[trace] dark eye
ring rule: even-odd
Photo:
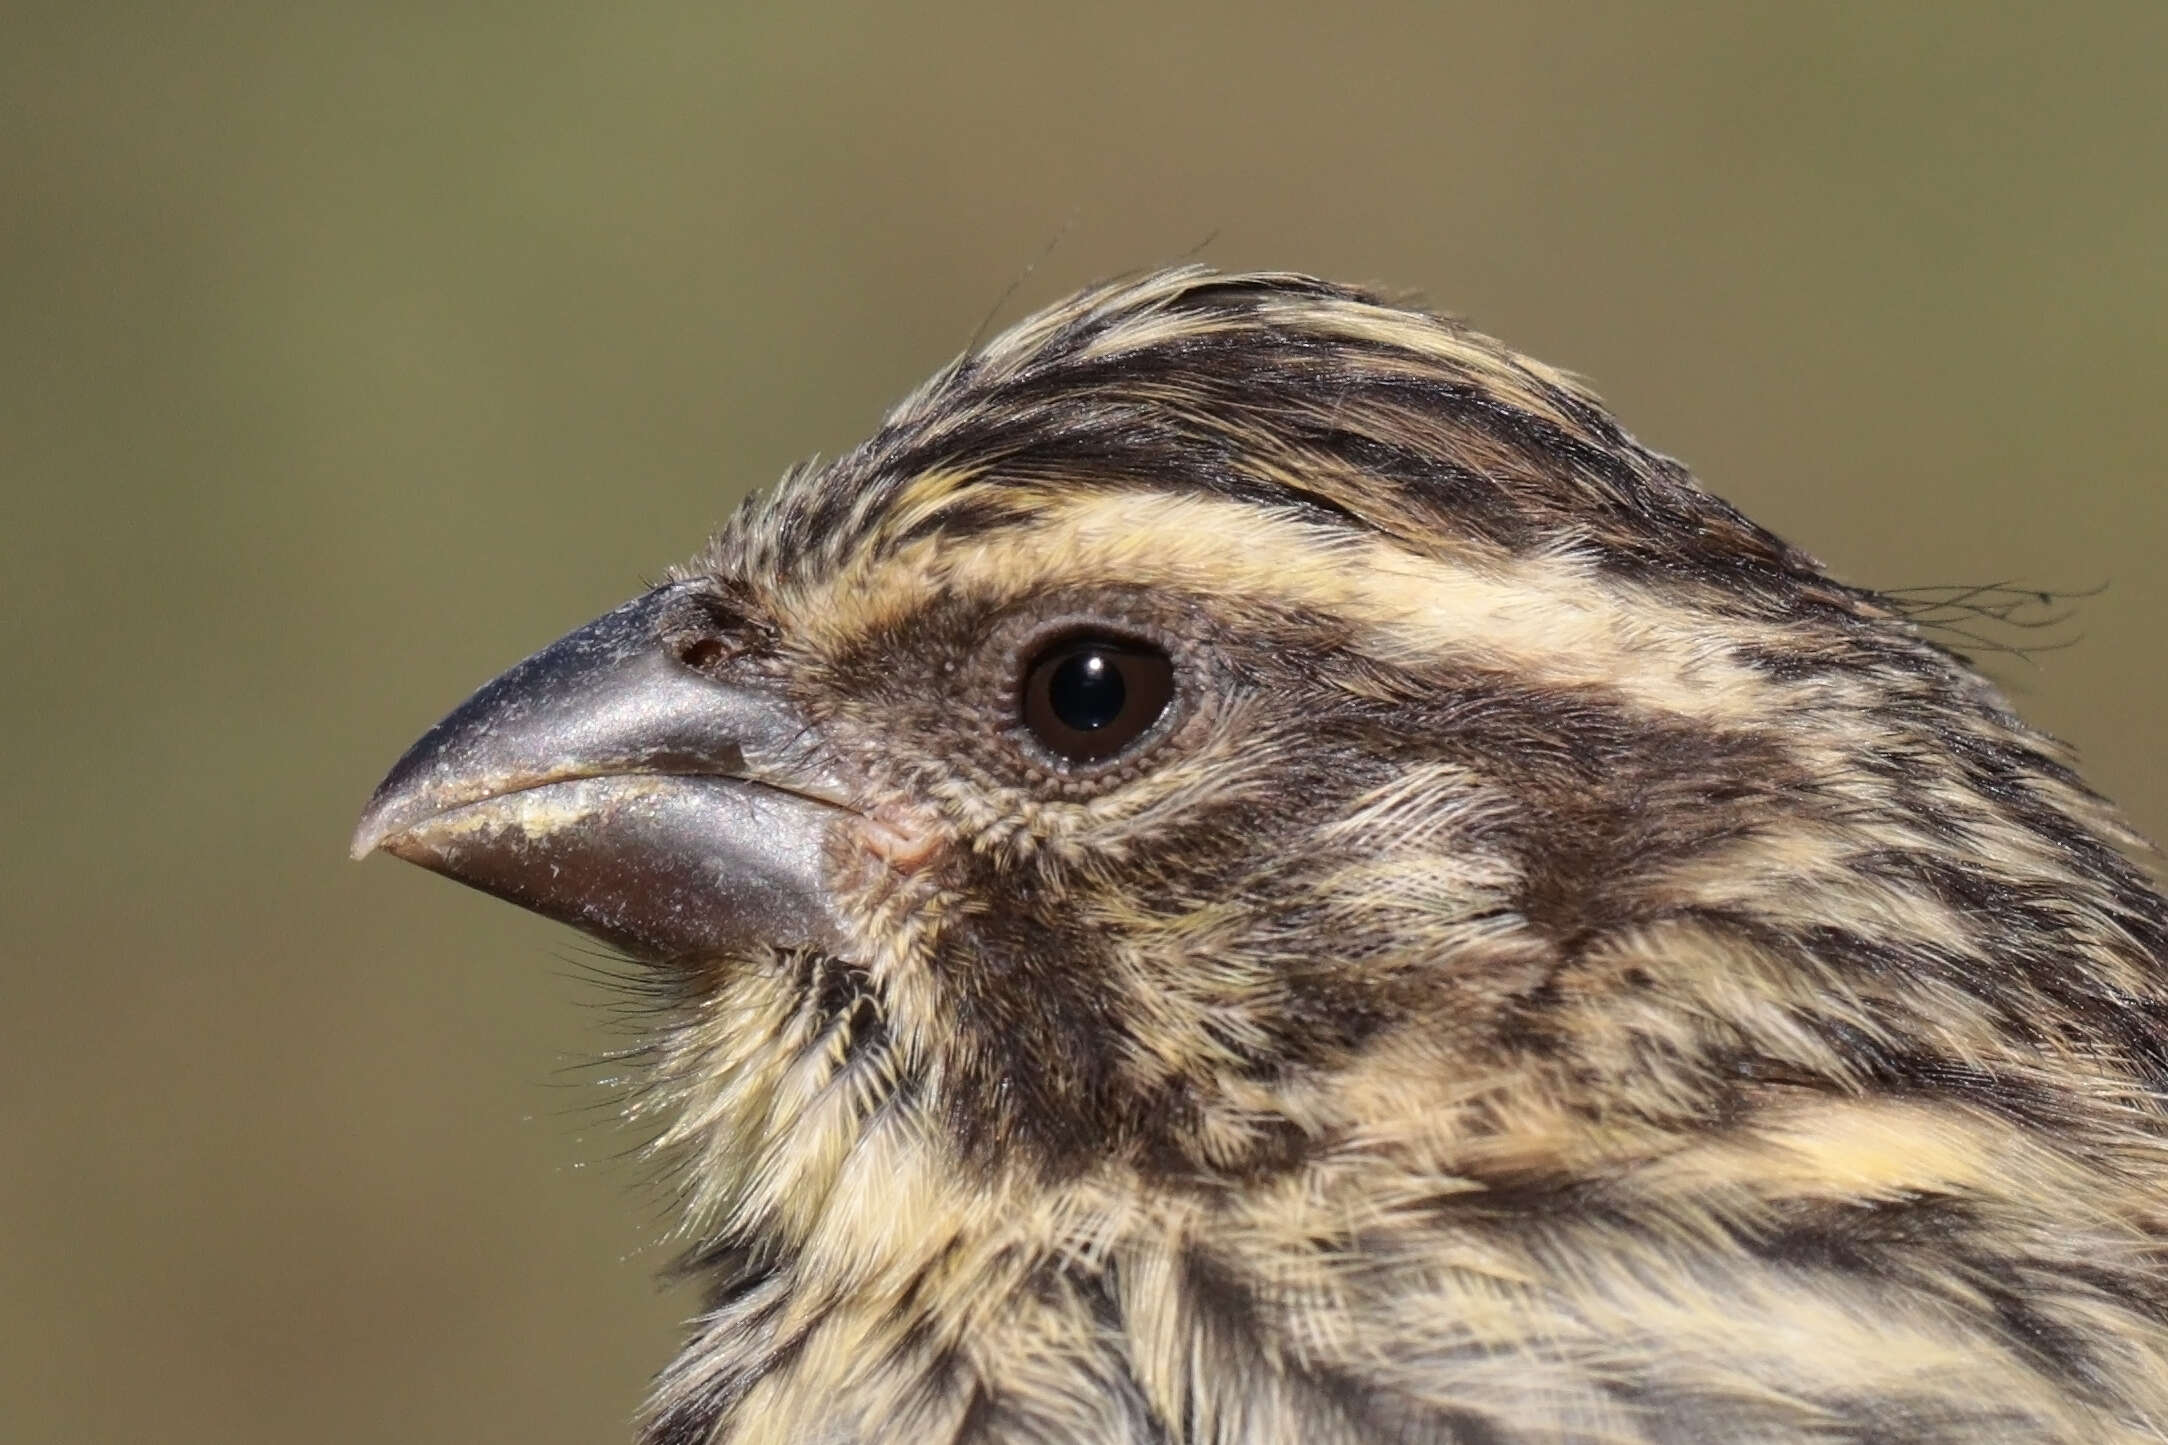
[[[1087,636],[1066,638],[1038,656],[1026,670],[1021,701],[1022,720],[1030,732],[1055,755],[1072,762],[1092,762],[1111,757],[1146,732],[1164,712],[1173,694],[1173,666],[1165,651],[1127,639]]]

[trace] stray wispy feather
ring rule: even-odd
[[[2136,861],[2145,846],[1965,657],[2060,635],[2058,600],[2012,583],[1880,593],[1842,583],[1633,440],[1580,383],[1453,322],[1317,279],[1185,268],[1089,290],[1021,323],[934,376],[855,451],[787,475],[661,585],[503,676],[439,725],[388,778],[356,838],[590,929],[647,968],[634,1111],[683,1208],[686,1264],[710,1293],[643,1426],[649,1445],[707,1442],[1182,1442],[2124,1442],[2168,1440],[2167,905]]]

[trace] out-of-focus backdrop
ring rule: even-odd
[[[2152,834],[2168,831],[2163,773],[2168,336],[2168,5],[1088,5],[1080,6],[105,3],[15,3],[0,30],[0,951],[0,1436],[12,1442],[613,1442],[694,1301],[650,1282],[669,1251],[585,1061],[613,1041],[573,936],[411,868],[344,860],[356,809],[404,744],[475,684],[689,553],[738,496],[811,451],[838,451],[994,312],[1008,320],[1083,280],[1178,258],[1305,269],[1408,289],[1596,382],[1635,431],[1850,578],[1885,585],[2021,580],[2107,592],[2081,604],[2079,646],[1994,667]]]

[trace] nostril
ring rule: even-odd
[[[713,674],[747,652],[759,650],[763,630],[732,600],[703,591],[689,591],[674,600],[664,613],[659,626],[660,640],[672,656],[690,670]]]
[[[721,661],[727,654],[728,650],[720,640],[711,636],[705,636],[686,639],[678,643],[675,650],[679,660],[687,666],[695,670],[705,670]]]

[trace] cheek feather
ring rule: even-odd
[[[698,1338],[661,1387],[651,1445],[782,1440],[1221,1445],[1591,1441],[2149,1442],[2168,1440],[2168,904],[2120,854],[2130,831],[1965,663],[1924,641],[1899,606],[1839,583],[1632,440],[1576,380],[1453,324],[1306,278],[1178,271],[1084,292],[936,376],[863,447],[747,506],[696,567],[769,622],[774,658],[864,791],[837,853],[858,954],[718,970],[672,1044],[700,1233],[720,1283]],[[1159,640],[1186,705],[1133,761],[1094,774],[1019,748],[1007,637],[1077,618]]]

